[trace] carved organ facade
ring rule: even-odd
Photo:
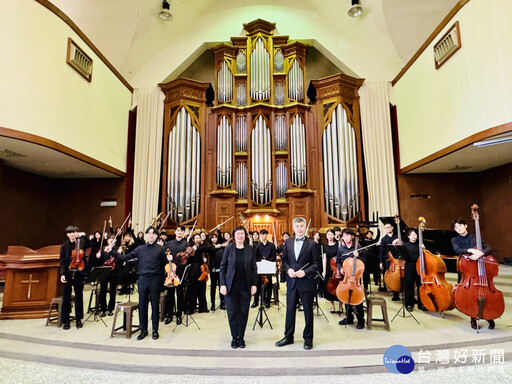
[[[213,48],[215,73],[213,87],[215,96],[213,106],[206,107],[206,91],[210,85],[186,79],[179,79],[160,85],[165,95],[164,141],[161,206],[163,212],[170,212],[168,227],[173,228],[177,223],[190,224],[197,219],[199,228],[209,229],[234,216],[221,230],[231,230],[246,219],[250,230],[268,229],[271,234],[275,223],[278,238],[285,231],[291,232],[291,220],[296,216],[304,216],[316,228],[347,224],[361,216],[364,211],[363,187],[358,95],[357,91],[363,81],[342,74],[311,82],[316,91],[316,104],[307,104],[305,94],[307,45],[297,41],[288,43],[288,36],[274,36],[275,24],[260,20],[243,25],[247,36],[231,38],[231,44],[224,43]]]

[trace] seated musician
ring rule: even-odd
[[[379,265],[381,270],[386,271],[389,267],[389,262],[387,257],[388,255],[388,245],[395,243],[398,238],[396,234],[394,234],[394,226],[390,223],[385,223],[384,227],[386,234],[382,237],[380,246],[379,257],[380,264]],[[398,301],[400,300],[399,296],[399,292],[393,291],[392,290],[393,294],[392,301]],[[379,291],[384,291],[388,289],[385,286],[383,289],[379,288]]]
[[[85,250],[90,247],[90,243],[84,232],[78,232],[78,227],[69,225],[65,231],[68,239],[65,243],[61,245],[60,254],[60,279],[63,286],[63,297],[61,317],[61,321],[64,330],[70,330],[69,316],[71,309],[71,296],[73,288],[75,295],[75,317],[77,330],[82,328],[83,308],[83,289],[84,285],[83,281],[86,270],[85,266],[80,270],[69,267],[76,258],[73,258],[73,251],[76,251],[78,241],[79,250],[83,252],[82,260],[85,264]]]
[[[407,311],[412,312],[415,302],[418,303],[418,309],[425,311],[428,311],[422,304],[420,299],[419,288],[421,284],[420,276],[417,274],[416,263],[419,257],[419,245],[417,241],[418,238],[416,229],[412,228],[408,228],[407,233],[409,241],[404,243],[404,246],[407,252],[407,256],[405,260],[404,285],[405,289],[405,304]],[[416,283],[417,289],[417,301],[414,297],[414,287]]]
[[[266,260],[272,262],[276,262],[276,248],[274,243],[268,241],[268,232],[265,228],[260,231],[260,241],[259,245],[255,248],[257,261]],[[265,303],[265,307],[269,309],[271,300],[272,290],[272,275],[266,275],[267,280],[268,282],[265,286],[264,297]],[[256,297],[254,301],[257,301]]]
[[[343,270],[342,266],[344,261],[349,257],[352,257],[352,254],[348,255],[344,255],[347,253],[355,250],[354,238],[355,234],[353,230],[349,228],[345,228],[342,232],[342,238],[344,245],[340,245],[338,250],[336,262],[339,270],[342,274],[343,279]],[[358,320],[356,328],[359,329],[364,329],[365,325],[363,304],[362,303],[358,305],[350,305],[346,304],[345,308],[347,317],[339,322],[340,325],[354,324],[354,310],[357,320]],[[362,261],[366,264],[366,260],[363,255],[356,251],[354,254]]]
[[[455,252],[459,256],[464,256],[476,261],[481,257],[490,254],[492,250],[490,246],[482,239],[482,251],[476,249],[476,238],[473,234],[469,234],[467,230],[467,224],[462,218],[454,219],[451,224],[452,227],[459,235],[451,239],[452,246]],[[471,318],[470,324],[473,329],[477,329],[477,318]],[[488,320],[490,330],[495,328],[495,320]]]

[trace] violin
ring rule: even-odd
[[[386,271],[384,276],[384,280],[387,287],[393,291],[398,292],[403,292],[405,288],[403,281],[404,281],[405,271],[405,260],[401,260],[394,258],[391,252],[388,252],[388,257],[389,267]],[[399,214],[395,214],[395,222],[397,225],[397,236],[399,244],[402,244],[401,238],[400,221]]]
[[[180,264],[181,265],[182,265],[186,264],[189,258],[193,256],[195,251],[193,247],[192,246],[188,246],[184,251],[178,253],[176,256]]]
[[[329,279],[327,283],[327,288],[328,292],[334,296],[337,296],[337,288],[340,282],[340,274],[337,268],[336,261],[336,256],[333,256],[330,260],[329,265],[331,269],[332,273],[332,275]]]
[[[469,259],[467,255],[462,255],[457,262],[457,270],[462,273],[462,277],[461,282],[453,289],[453,299],[455,306],[459,311],[472,318],[488,320],[493,320],[499,317],[503,314],[505,305],[502,292],[495,288],[493,278],[498,275],[498,265],[495,259],[490,255],[482,256],[476,260]],[[479,251],[483,250],[479,221],[478,206],[474,203],[471,208],[472,210],[472,217],[475,222],[475,227],[476,247]]]
[[[176,264],[170,262],[165,265],[166,277],[164,284],[167,287],[175,287],[179,285],[180,284],[180,280],[176,273],[176,268],[177,270]]]
[[[439,255],[435,255],[424,248],[422,232],[425,227],[426,220],[422,217],[419,218],[420,224],[418,228],[419,257],[416,263],[417,272],[421,280],[421,285],[419,288],[421,303],[430,311],[436,311],[440,312],[453,309],[451,294],[453,286],[445,280],[445,274],[447,270],[444,262]]]
[[[201,274],[199,278],[198,277],[198,281],[203,281],[206,283],[208,280],[210,271],[208,266],[206,262],[206,258],[203,258],[203,263],[200,268]]]
[[[347,257],[343,263],[343,267],[344,277],[342,282],[340,282],[336,290],[336,295],[341,302],[351,305],[359,305],[365,300],[364,290],[361,284],[361,277],[365,268],[364,264],[355,254],[358,247],[358,242],[356,240],[355,249],[352,253],[352,257]]]
[[[81,271],[84,269],[85,265],[83,259],[84,255],[84,251],[80,248],[80,237],[76,237],[76,246],[71,255],[72,259],[69,266],[69,270],[72,271]]]

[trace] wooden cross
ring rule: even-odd
[[[31,297],[31,291],[32,283],[39,283],[39,280],[32,280],[32,274],[29,275],[29,280],[22,280],[21,283],[28,283],[28,294],[27,298],[30,299]]]

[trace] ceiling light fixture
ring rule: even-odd
[[[164,21],[170,21],[173,19],[173,15],[170,12],[170,3],[166,0],[164,0],[162,4],[162,8],[160,12],[159,13],[159,17]]]
[[[353,17],[359,17],[362,13],[363,9],[359,4],[359,0],[352,0],[352,5],[350,9],[348,11],[348,16]]]

